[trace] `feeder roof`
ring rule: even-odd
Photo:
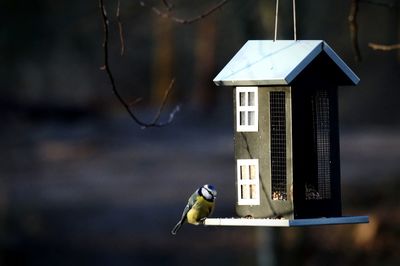
[[[325,53],[343,73],[346,81],[342,84],[337,85],[357,84],[360,80],[357,76],[332,49],[327,43],[321,40],[280,40],[276,41],[268,40],[249,40],[238,52],[214,79],[216,85],[234,86],[269,85],[289,85],[320,53]]]

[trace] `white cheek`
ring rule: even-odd
[[[202,194],[204,197],[205,198],[209,200],[211,200],[213,198],[209,191],[206,189],[202,188]]]

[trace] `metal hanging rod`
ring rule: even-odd
[[[297,31],[296,14],[296,1],[294,0],[292,1],[293,19],[293,39],[296,40],[297,40]],[[274,41],[278,40],[277,39],[278,20],[279,6],[279,0],[276,0],[275,17],[274,37]]]

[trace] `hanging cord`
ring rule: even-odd
[[[277,39],[277,34],[278,20],[278,16],[279,4],[279,0],[276,0],[276,4],[275,17],[275,22],[274,37],[274,41],[278,40]]]
[[[295,42],[297,39],[297,33],[296,18],[296,2],[297,1],[293,0],[293,22],[294,38]]]
[[[297,32],[296,15],[296,2],[297,1],[293,0],[292,4],[293,8],[293,27],[294,35],[293,35],[295,42],[297,39]],[[278,20],[279,4],[279,0],[276,0],[275,20],[274,38],[274,41],[278,40],[277,39]]]

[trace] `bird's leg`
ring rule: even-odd
[[[201,219],[200,218],[199,223],[200,225],[204,225],[205,223],[205,221],[207,217],[205,217]]]

